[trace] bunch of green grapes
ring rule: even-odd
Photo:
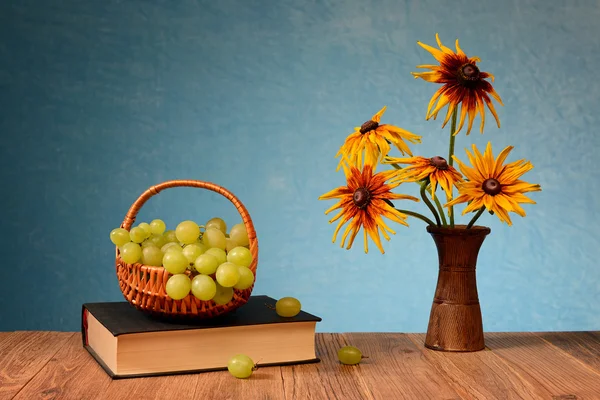
[[[253,260],[249,247],[249,238],[244,224],[235,224],[227,233],[227,226],[222,218],[211,218],[204,226],[189,220],[180,222],[174,230],[166,230],[165,222],[157,218],[149,223],[142,222],[128,231],[122,228],[113,229],[110,234],[111,241],[119,248],[121,259],[128,264],[140,263],[150,266],[161,267],[168,271],[170,275],[165,288],[167,295],[174,300],[181,300],[190,294],[203,301],[212,300],[221,306],[231,301],[235,290],[245,290],[253,285],[255,277],[249,267]]]

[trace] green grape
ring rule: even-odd
[[[142,248],[142,249],[148,247],[158,247],[153,243],[151,242],[147,239],[140,244]]]
[[[174,300],[180,300],[186,297],[190,293],[191,287],[191,280],[187,275],[183,274],[175,274],[168,279],[165,289],[168,296]]]
[[[194,263],[194,261],[208,249],[207,247],[201,244],[199,245],[195,243],[191,244],[189,244],[184,247],[182,251],[190,263]]]
[[[237,241],[236,243],[233,239],[227,238],[226,239],[226,252],[228,253],[233,249],[238,246]]]
[[[228,361],[227,368],[231,375],[237,378],[241,379],[245,379],[249,378],[252,374],[256,367],[252,359],[247,356],[242,354],[238,354],[233,357]]]
[[[216,279],[219,284],[224,287],[232,287],[239,281],[240,275],[238,268],[238,266],[229,262],[221,264],[217,269],[216,274]]]
[[[204,253],[197,258],[194,263],[195,269],[200,273],[206,275],[210,275],[215,273],[219,265],[217,258],[213,254]]]
[[[173,242],[169,242],[162,246],[161,249],[163,253],[167,253],[169,251],[173,251],[182,252],[183,249],[179,243]]]
[[[130,233],[126,230],[122,228],[115,228],[117,229],[113,229],[110,233],[110,241],[118,247],[120,247],[127,243],[131,241],[130,237]]]
[[[120,256],[123,261],[128,264],[132,264],[137,263],[140,259],[142,255],[142,251],[140,246],[136,243],[129,242],[125,244],[120,248]]]
[[[231,262],[239,266],[249,267],[252,262],[252,255],[249,249],[242,247],[238,246],[230,251],[227,255],[227,261]]]
[[[160,219],[154,219],[150,224],[151,233],[157,235],[161,235],[165,232],[166,226],[165,222]]]
[[[249,245],[249,241],[248,234],[246,228],[244,224],[235,224],[231,229],[229,234],[231,239],[238,243],[239,246],[245,246]]]
[[[216,304],[220,305],[224,305],[228,303],[232,300],[234,292],[232,287],[224,287],[218,284],[217,285],[217,290],[215,295],[212,299]]]
[[[177,231],[171,230],[164,232],[163,235],[164,236],[167,243],[177,243],[180,241],[177,239],[176,232]]]
[[[202,237],[203,243],[210,248],[218,248],[224,251],[226,247],[226,238],[223,232],[218,229],[214,228],[207,228]]]
[[[357,348],[353,346],[344,346],[338,350],[338,357],[339,361],[343,364],[349,365],[353,365],[357,364],[361,361],[363,357],[361,351]]]
[[[301,310],[301,305],[300,301],[295,298],[291,297],[283,297],[276,302],[276,312],[279,316],[284,317],[293,317],[297,315]]]
[[[180,223],[176,228],[176,236],[178,241],[184,244],[189,244],[193,243],[199,239],[200,233],[200,228],[195,222],[187,220],[189,221],[184,221]]]
[[[142,243],[146,238],[146,234],[144,230],[139,227],[135,227],[130,229],[130,238],[132,242],[137,243]]]
[[[162,235],[153,234],[145,241],[152,244],[159,248],[161,248],[167,243],[165,239]]]
[[[163,266],[169,273],[174,274],[180,274],[184,273],[187,268],[189,264],[187,259],[182,252],[174,251],[167,251],[164,255],[162,261]]]
[[[206,223],[205,228],[207,229],[211,228],[215,228],[219,230],[225,235],[227,231],[227,227],[225,222],[223,219],[215,217],[211,219]]]
[[[219,248],[210,248],[204,253],[206,254],[210,254],[216,257],[219,265],[224,263],[227,262],[227,258],[226,254],[224,250]]]
[[[160,248],[153,246],[147,246],[142,249],[142,263],[146,265],[153,266],[162,266],[163,253]]]
[[[238,266],[239,276],[239,280],[234,286],[235,289],[244,290],[250,288],[254,282],[254,275],[250,269],[246,267],[242,266]]]
[[[193,295],[200,300],[205,301],[211,300],[215,296],[217,291],[217,287],[215,282],[210,276],[206,275],[198,275],[192,280],[191,289]]]
[[[147,223],[143,222],[138,225],[139,229],[140,227],[145,233],[145,238],[148,238],[152,234],[150,225]]]

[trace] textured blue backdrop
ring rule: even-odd
[[[24,0],[0,2],[0,85],[2,278],[0,282],[0,330],[29,329],[77,330],[82,302],[122,300],[114,270],[114,252],[107,233],[119,224],[131,203],[150,185],[176,177],[216,181],[240,197],[252,214],[259,237],[260,260],[255,293],[298,296],[305,309],[323,317],[319,331],[425,331],[437,275],[437,255],[421,221],[411,220],[411,228],[399,227],[383,256],[374,250],[365,256],[360,244],[348,252],[331,243],[333,229],[323,211],[333,203],[317,201],[319,195],[343,183],[343,174],[335,172],[335,153],[349,132],[387,104],[384,120],[424,136],[424,144],[412,148],[420,155],[446,154],[447,133],[438,122],[424,120],[427,102],[437,87],[410,77],[417,64],[430,63],[433,58],[416,44],[417,39],[434,45],[436,31],[448,46],[458,37],[467,54],[482,57],[481,68],[496,75],[495,87],[506,104],[498,109],[503,128],[497,129],[489,115],[485,135],[458,136],[457,149],[460,157],[471,140],[482,146],[491,139],[497,153],[508,144],[516,145],[510,159],[529,158],[536,167],[525,179],[542,185],[544,191],[531,196],[540,204],[526,207],[528,218],[515,217],[511,229],[488,215],[479,220],[493,228],[480,253],[477,275],[486,331],[600,329],[600,273],[598,257],[599,125],[600,6],[596,0],[374,1],[199,1],[127,1]],[[216,195],[195,189],[172,189],[150,200],[140,213],[140,221],[162,216],[170,225],[189,217],[202,221],[219,214],[232,224],[239,220],[232,205]]]

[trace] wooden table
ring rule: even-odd
[[[322,363],[297,366],[259,368],[249,380],[236,380],[227,371],[165,377],[111,380],[82,347],[80,334],[64,332],[0,332],[0,399],[175,399],[250,399],[388,399],[600,399],[600,332],[538,333],[486,333],[486,350],[474,353],[443,353],[423,348],[424,334],[351,333],[345,334],[317,334],[317,350]],[[336,359],[336,350],[347,343],[357,346],[370,357],[357,366],[343,366]]]

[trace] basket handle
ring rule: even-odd
[[[137,215],[142,206],[152,197],[157,194],[166,189],[176,187],[191,187],[205,189],[218,193],[225,197],[233,203],[239,213],[246,228],[249,240],[249,247],[254,259],[256,259],[258,247],[256,233],[252,220],[246,208],[236,196],[226,189],[216,184],[208,182],[196,180],[171,180],[153,186],[146,190],[131,206],[125,217],[121,227],[129,231],[135,220]]]

